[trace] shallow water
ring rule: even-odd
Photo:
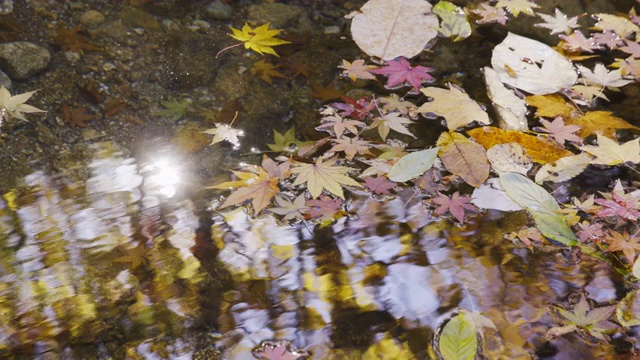
[[[549,304],[566,304],[586,290],[599,305],[622,299],[630,285],[608,264],[570,249],[536,247],[534,252],[504,238],[528,222],[526,214],[491,212],[471,215],[463,227],[431,213],[420,200],[419,190],[406,190],[391,198],[374,198],[364,192],[350,192],[348,213],[330,225],[301,222],[286,226],[271,216],[251,218],[244,209],[213,211],[221,195],[204,187],[224,181],[240,162],[258,163],[260,156],[249,151],[272,141],[272,129],[283,132],[295,124],[298,137],[316,139],[319,101],[310,97],[310,84],[326,85],[335,79],[338,60],[356,58],[359,52],[349,40],[343,15],[363,2],[282,2],[305,15],[279,17],[248,1],[230,2],[234,10],[229,20],[214,20],[202,14],[209,1],[128,2],[138,11],[122,4],[86,1],[60,6],[52,2],[16,3],[11,15],[20,38],[45,43],[54,56],[46,72],[15,84],[13,94],[41,88],[33,103],[49,111],[42,119],[4,125],[0,214],[0,357],[23,359],[255,359],[251,352],[264,340],[290,340],[294,347],[308,351],[311,359],[434,359],[434,337],[444,322],[461,309],[487,317],[479,357],[490,359],[568,359],[610,357],[633,349],[634,329],[606,344],[574,332],[549,342],[546,331],[556,325]],[[248,75],[250,64],[260,57],[237,50],[214,61],[215,52],[231,43],[225,33],[262,9],[278,27],[291,27],[293,44],[282,53],[291,63],[311,66],[310,75],[268,83]],[[489,63],[483,56],[466,56],[463,64],[446,63],[452,54],[488,54],[489,45],[503,33],[488,33],[463,45],[449,43],[422,57],[444,77],[464,82],[471,94],[484,92],[483,84],[469,71]],[[106,18],[105,24],[87,30],[87,35],[101,43],[102,51],[84,50],[78,60],[50,39],[56,26],[71,28],[87,9],[100,10]],[[207,147],[209,140],[198,133],[236,111],[246,135],[239,150],[225,143]],[[110,100],[121,99],[127,106],[110,116],[104,115],[105,102],[90,103],[77,91],[91,80]],[[103,116],[88,122],[88,128],[70,127],[61,118],[58,107],[65,102]],[[174,119],[161,102],[181,98],[198,109]],[[425,125],[413,146],[431,145],[438,133]],[[211,28],[190,30],[202,18],[210,22]],[[375,85],[362,89],[344,89],[369,93],[382,87]],[[340,32],[322,35],[322,29],[335,25]],[[624,100],[613,105],[624,112]]]

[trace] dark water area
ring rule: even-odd
[[[549,340],[548,329],[558,326],[559,316],[549,305],[570,308],[586,293],[595,307],[618,302],[636,286],[610,264],[570,248],[537,246],[533,251],[505,236],[530,222],[525,211],[472,213],[463,225],[432,213],[420,199],[420,189],[405,189],[390,197],[374,197],[364,191],[349,191],[347,213],[333,222],[283,222],[274,216],[252,217],[246,207],[217,209],[227,192],[207,188],[227,180],[242,164],[258,164],[276,132],[284,133],[293,127],[297,139],[318,140],[319,109],[337,92],[354,98],[387,92],[381,83],[350,82],[338,77],[338,63],[364,57],[350,38],[348,14],[366,1],[154,1],[150,0],[55,2],[57,1],[0,1],[0,45],[24,41],[42,47],[47,66],[21,78],[3,74],[0,80],[15,95],[38,89],[29,102],[47,113],[28,114],[28,121],[6,120],[0,134],[0,327],[0,359],[255,359],[254,352],[264,341],[289,341],[292,348],[308,352],[308,359],[437,359],[434,338],[445,322],[462,310],[483,315],[478,359],[566,359],[615,358],[637,351],[637,331],[632,326],[602,342],[579,330]],[[507,35],[504,27],[486,27],[465,42],[442,41],[413,60],[435,69],[436,84],[461,83],[472,98],[490,105],[479,69],[490,64],[491,49]],[[278,48],[279,58],[267,56],[284,77],[261,78],[254,65],[264,57],[240,47],[216,55],[223,48],[234,44],[229,27],[240,28],[246,21],[254,25],[268,22],[292,43]],[[608,109],[637,126],[640,122],[636,105],[640,94],[634,84],[613,97]],[[603,192],[615,177],[638,178],[627,169],[583,177],[568,191]],[[238,145],[215,143],[203,131],[231,121],[245,132]],[[414,127],[418,139],[403,138],[413,149],[433,146],[442,129],[438,123]],[[634,2],[571,1],[588,12],[627,12]],[[515,21],[509,29],[544,41],[549,32]],[[539,1],[548,14],[555,2]]]

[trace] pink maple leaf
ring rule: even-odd
[[[369,176],[364,178],[365,183],[365,187],[371,191],[377,194],[384,195],[390,195],[392,194],[388,191],[397,185],[384,176],[372,177]]]
[[[432,199],[431,201],[439,205],[434,211],[434,214],[441,215],[448,211],[461,223],[465,222],[464,221],[464,210],[475,210],[475,208],[470,202],[472,197],[466,196],[460,196],[458,190],[450,197],[439,192],[438,193],[438,197]]]
[[[640,58],[640,44],[634,41],[631,41],[625,38],[625,42],[626,46],[620,47],[619,50],[629,54],[634,58]]]
[[[576,224],[579,228],[577,233],[579,240],[584,243],[589,240],[596,242],[600,242],[600,239],[605,235],[602,229],[602,224],[596,223],[592,223],[586,220],[581,223]]]
[[[432,81],[436,80],[427,72],[433,71],[434,69],[420,65],[412,67],[406,58],[402,57],[397,58],[397,59],[389,61],[387,65],[381,68],[369,71],[372,73],[383,75],[388,77],[385,87],[390,89],[408,83],[412,86],[414,91],[418,92],[423,81]]]
[[[358,100],[346,96],[342,96],[343,103],[338,102],[330,105],[339,110],[338,114],[341,116],[350,117],[356,120],[362,119],[368,115],[372,110],[376,108],[375,101],[370,101],[364,97]]]
[[[324,195],[320,195],[318,199],[307,200],[305,204],[309,209],[309,216],[312,218],[316,218],[321,217],[321,220],[331,220],[336,213],[341,210],[342,200],[340,199],[334,199],[328,196]]]
[[[296,360],[309,355],[308,352],[292,348],[289,341],[284,340],[276,342],[270,341],[265,341],[259,345],[256,349],[253,350],[253,354],[255,358],[265,360]]]
[[[569,35],[560,34],[562,35],[558,36],[564,41],[561,45],[562,48],[572,51],[583,51],[591,53],[595,50],[597,50],[601,48],[595,41],[593,38],[586,38],[580,30],[576,30],[576,31]]]
[[[611,49],[615,49],[619,47],[624,44],[622,38],[612,31],[606,31],[602,33],[594,33],[593,38],[594,42],[599,45],[604,45]]]
[[[611,193],[612,194],[600,193],[606,198],[602,199],[596,199],[595,203],[603,207],[595,214],[599,217],[606,217],[610,216],[615,217],[621,217],[628,220],[635,221],[640,218],[640,192],[636,191],[626,194],[619,179]]]
[[[578,131],[582,128],[576,125],[565,125],[563,120],[561,116],[557,116],[551,123],[547,120],[543,119],[540,120],[543,126],[544,127],[534,127],[533,130],[549,134],[549,136],[559,143],[563,144],[567,141],[582,143],[582,139],[574,133]]]

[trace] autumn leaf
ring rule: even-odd
[[[507,9],[514,17],[518,17],[521,12],[534,17],[534,13],[533,9],[540,7],[534,3],[527,0],[499,0],[495,5],[495,7],[503,7]]]
[[[364,178],[366,188],[376,194],[385,195],[390,195],[392,194],[388,191],[393,188],[398,184],[393,182],[389,181],[389,179],[384,176],[380,176],[374,177],[368,176]]]
[[[561,158],[573,155],[571,152],[559,147],[554,143],[540,139],[538,137],[514,130],[503,130],[493,127],[483,127],[472,129],[466,132],[477,141],[476,142],[488,149],[498,144],[517,143],[523,146],[533,161],[543,164],[556,161]]]
[[[72,108],[65,104],[63,104],[62,111],[62,115],[63,121],[73,127],[79,127],[86,128],[87,126],[86,121],[96,118],[96,115],[86,113],[84,108]]]
[[[630,236],[627,231],[620,233],[613,230],[609,230],[609,234],[605,235],[604,239],[608,244],[607,251],[611,252],[622,251],[629,264],[633,264],[637,253],[640,249],[640,238],[635,235]]]
[[[306,351],[294,349],[290,341],[283,340],[281,341],[265,341],[252,351],[253,356],[257,359],[266,360],[298,360],[309,355]]]
[[[324,162],[320,156],[314,164],[300,163],[291,169],[292,173],[297,174],[297,178],[293,184],[295,186],[306,183],[309,191],[314,199],[318,197],[324,189],[337,196],[344,199],[342,186],[347,186],[362,187],[360,184],[345,174],[355,169],[348,167],[335,165],[337,157],[332,158]]]
[[[267,53],[276,56],[280,56],[271,48],[274,46],[286,44],[290,42],[273,37],[279,34],[283,30],[275,29],[269,29],[269,23],[260,26],[253,29],[246,22],[241,30],[231,27],[233,34],[229,35],[235,39],[243,42],[246,49],[250,49],[262,54]]]
[[[294,152],[300,147],[308,145],[314,142],[310,141],[301,141],[296,139],[295,134],[295,129],[296,128],[292,127],[283,134],[273,129],[274,139],[274,144],[267,144],[270,150],[276,152],[283,152],[287,151]]]
[[[241,180],[239,181],[225,182],[212,187],[218,189],[226,189],[230,187],[240,187],[227,198],[219,208],[223,208],[241,203],[247,200],[252,200],[252,204],[256,215],[269,204],[271,200],[279,191],[278,182],[281,178],[287,177],[289,173],[289,163],[287,162],[279,165],[269,158],[265,156],[261,167],[256,167],[247,172],[233,171]]]
[[[487,157],[494,171],[499,172],[517,172],[526,175],[533,165],[533,162],[523,146],[517,143],[508,143],[506,144],[499,144],[494,146],[487,150]]]
[[[615,165],[628,162],[635,163],[640,163],[640,137],[629,141],[623,144],[619,144],[615,141],[605,136],[598,134],[597,138],[598,146],[586,145],[578,148],[595,156],[595,159],[591,160],[591,164],[608,165],[612,166]]]
[[[46,112],[45,111],[25,103],[37,91],[32,91],[12,96],[3,84],[0,88],[0,107],[3,111],[0,117],[0,125],[2,122],[2,117],[6,117],[7,119],[14,118],[27,121],[23,114],[24,113]]]
[[[603,334],[611,331],[618,327],[616,324],[608,320],[615,310],[616,305],[591,308],[585,295],[581,294],[579,302],[575,304],[572,311],[563,308],[557,305],[550,306],[562,319],[560,320],[564,326],[558,327],[554,327],[548,330],[547,337],[553,339],[559,336],[581,329],[600,340],[606,340]]]
[[[465,182],[474,187],[478,187],[488,178],[490,167],[486,154],[486,150],[480,145],[470,140],[461,134],[453,132],[454,133],[443,132],[440,136],[437,142],[437,146],[440,147],[438,154],[446,169],[453,174],[460,176]]]
[[[582,139],[574,133],[579,131],[580,127],[576,125],[565,125],[564,121],[562,117],[558,116],[551,122],[544,119],[540,119],[541,124],[542,122],[543,127],[534,127],[533,130],[539,132],[547,133],[552,138],[561,145],[568,141],[579,143],[582,143]]]
[[[328,196],[321,194],[318,199],[307,200],[305,204],[309,211],[309,216],[312,218],[321,218],[321,220],[329,220],[333,219],[334,215],[340,211],[343,202],[342,199],[334,199]]]
[[[578,136],[585,138],[589,135],[599,133],[608,137],[614,137],[616,129],[624,129],[640,131],[640,128],[632,125],[622,119],[612,115],[612,113],[608,111],[593,111],[583,114],[585,115],[575,114],[564,118],[566,125],[576,125],[581,127],[581,129],[578,133]]]
[[[549,15],[540,13],[536,14],[546,21],[542,23],[535,24],[535,26],[540,27],[546,28],[551,30],[551,35],[563,33],[567,34],[571,33],[574,29],[580,27],[577,23],[579,16],[572,17],[570,18],[557,8],[556,7],[554,16]]]
[[[229,125],[225,124],[220,124],[216,123],[214,128],[209,129],[202,132],[203,133],[211,135],[215,135],[214,136],[210,144],[211,145],[215,144],[224,140],[228,141],[236,147],[240,147],[239,137],[244,135],[243,131],[238,129],[233,128]]]
[[[620,217],[632,221],[640,220],[640,190],[637,190],[630,193],[625,193],[625,191],[620,180],[618,179],[611,193],[600,193],[605,198],[601,199],[595,199],[594,203],[601,206],[597,211],[596,216],[601,217]]]
[[[362,139],[358,137],[350,138],[345,136],[341,138],[331,140],[335,144],[332,148],[328,150],[329,153],[340,152],[344,152],[347,160],[351,161],[356,154],[369,154],[370,142]]]
[[[564,157],[558,160],[554,163],[548,163],[542,166],[535,175],[535,183],[541,183],[545,181],[549,181],[557,183],[560,182],[567,181],[582,173],[590,163],[590,156],[585,153],[579,153],[581,154]]]
[[[565,118],[569,117],[570,114],[578,110],[575,106],[565,100],[561,95],[555,94],[549,94],[547,95],[532,95],[525,97],[525,102],[529,105],[537,108],[535,115],[537,117],[541,117],[554,118],[558,116]]]
[[[486,112],[473,100],[464,92],[452,84],[448,84],[448,89],[430,87],[421,89],[422,94],[434,100],[425,103],[418,108],[417,112],[422,113],[431,113],[445,118],[448,127],[451,132],[459,127],[469,124],[470,122],[477,121],[482,124],[489,124],[490,120]]]
[[[345,131],[347,131],[357,136],[359,132],[358,127],[364,127],[366,123],[359,121],[346,118],[334,113],[324,117],[321,120],[322,124],[315,128],[318,130],[326,131],[326,129],[332,129],[334,134],[336,138],[341,138]]]
[[[264,59],[262,59],[253,64],[250,70],[252,76],[258,75],[261,79],[269,84],[273,83],[272,77],[285,78],[287,77],[277,70],[279,66],[274,65]]]
[[[413,91],[418,92],[422,83],[426,81],[431,82],[435,80],[428,72],[433,71],[434,69],[420,65],[412,67],[406,58],[402,57],[396,58],[398,59],[388,61],[386,66],[370,71],[371,73],[383,75],[387,76],[388,79],[385,87],[389,89],[393,89],[406,83],[410,84],[413,88]]]
[[[416,138],[405,126],[414,122],[397,112],[391,112],[375,118],[369,127],[370,129],[377,128],[379,134],[383,141],[385,142],[390,130],[393,130],[399,133],[410,136]]]
[[[372,70],[378,67],[370,65],[365,65],[363,60],[361,59],[350,62],[343,59],[341,64],[337,67],[343,70],[341,75],[349,78],[353,81],[356,81],[356,79],[375,80],[375,75],[372,74]]]
[[[309,207],[305,205],[306,201],[304,194],[304,192],[297,197],[292,202],[280,196],[275,196],[275,203],[279,206],[277,207],[268,208],[267,210],[276,214],[284,216],[283,220],[290,220],[296,218],[301,218],[303,214],[307,213],[309,211]]]
[[[475,210],[475,208],[471,203],[470,205],[471,199],[469,196],[461,196],[457,190],[453,195],[449,196],[443,194],[439,192],[437,197],[431,199],[432,202],[439,205],[434,211],[435,214],[441,215],[448,211],[461,223],[464,223],[464,210]]]

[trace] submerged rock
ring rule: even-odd
[[[48,66],[51,58],[50,52],[46,48],[29,42],[21,41],[0,44],[0,66],[12,79],[19,80],[25,80],[43,70]]]

